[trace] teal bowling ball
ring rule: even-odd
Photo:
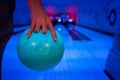
[[[39,71],[47,70],[52,68],[56,66],[61,60],[63,56],[64,50],[64,43],[62,39],[62,38],[58,32],[56,32],[57,38],[57,39],[55,42],[53,39],[50,31],[48,29],[46,34],[41,33],[43,32],[41,31],[37,32],[39,33],[32,32],[32,34],[30,38],[27,38],[27,34],[28,30],[27,30],[23,32],[18,40],[17,48],[18,56],[21,62],[26,66],[31,69]]]

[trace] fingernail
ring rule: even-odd
[[[27,33],[27,38],[29,38],[30,37]]]
[[[56,38],[54,38],[54,41],[56,41]]]
[[[26,37],[29,38],[29,36]]]

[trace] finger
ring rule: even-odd
[[[39,32],[41,27],[41,23],[39,22],[36,23],[35,32]]]
[[[42,26],[42,33],[45,34],[46,32],[46,28],[47,28],[44,20],[43,19]]]
[[[27,37],[29,38],[30,37],[32,32],[33,32],[35,25],[34,21],[33,23],[32,21],[29,31],[28,29]]]
[[[56,33],[52,24],[53,23],[49,23],[48,26],[52,34],[53,39],[56,41],[57,37],[56,38]]]

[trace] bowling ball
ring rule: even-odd
[[[18,56],[20,60],[23,64],[31,69],[36,70],[37,70],[41,71],[50,69],[54,67],[59,63],[63,56],[64,50],[64,44],[62,38],[58,32],[56,32],[57,38],[57,39],[55,42],[53,39],[50,31],[48,29],[46,34],[41,33],[43,32],[41,31],[37,32],[39,33],[32,32],[31,37],[29,38],[27,38],[27,35],[26,37],[28,30],[27,30],[23,32],[18,40],[17,48]]]

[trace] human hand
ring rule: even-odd
[[[51,32],[52,36],[55,41],[56,39],[56,33],[52,24],[51,21],[47,15],[44,10],[36,6],[35,6],[31,8],[33,9],[30,10],[31,24],[30,28],[28,32],[27,37],[30,37],[32,32],[34,31],[35,32],[39,32],[40,30],[41,29],[42,29],[42,33],[45,34],[48,28]]]

